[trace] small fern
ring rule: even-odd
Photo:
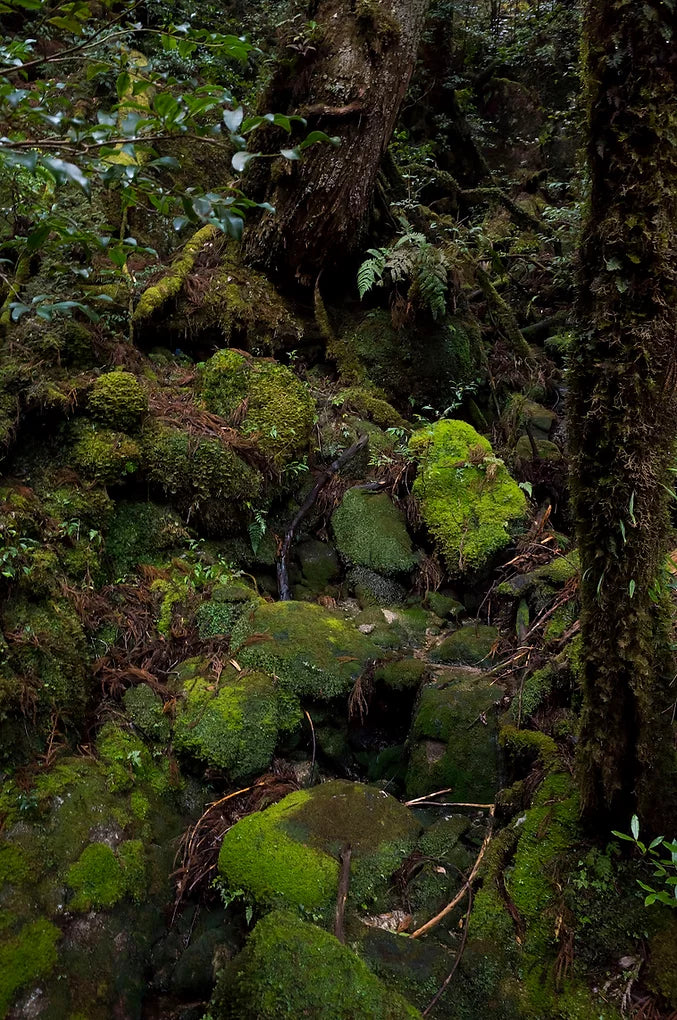
[[[446,313],[449,263],[443,251],[428,242],[424,234],[410,232],[403,235],[391,248],[368,249],[369,258],[361,264],[357,277],[358,289],[361,300],[374,286],[385,286],[386,272],[390,283],[395,286],[408,281],[409,285],[408,296],[410,301],[429,310],[435,320],[442,318]]]

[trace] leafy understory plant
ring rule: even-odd
[[[374,248],[368,250],[368,257],[359,268],[357,280],[360,299],[375,286],[385,286],[387,282],[396,287],[402,283],[408,283],[408,300],[430,311],[435,320],[443,318],[447,309],[448,277],[450,266],[444,252],[429,242],[423,233],[407,232],[392,247]]]
[[[625,834],[613,829],[613,835],[622,840],[633,843],[643,858],[647,859],[654,867],[653,877],[661,879],[664,888],[657,889],[637,879],[639,886],[648,894],[645,898],[645,906],[651,905],[657,902],[673,908],[677,908],[677,840],[669,841],[663,836],[656,837],[647,846],[639,838],[639,820],[637,815],[633,815],[631,822],[631,834]]]

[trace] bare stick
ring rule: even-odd
[[[409,807],[418,804],[431,798],[436,796],[445,794],[451,792],[453,792],[453,788],[447,788],[442,790],[436,791],[418,798],[404,802],[405,806]]]
[[[452,900],[435,916],[411,934],[410,938],[417,938],[434,928],[452,911],[470,890],[473,882],[476,877],[481,863],[492,837],[493,822],[495,811],[495,804],[490,807],[489,827],[478,856],[468,877],[462,888]]]

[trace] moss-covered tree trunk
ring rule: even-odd
[[[339,148],[319,144],[308,150],[301,163],[274,161],[256,197],[267,199],[275,208],[275,214],[266,214],[244,239],[247,260],[271,272],[309,285],[323,268],[328,268],[359,246],[369,211],[379,165],[391,137],[414,65],[429,0],[320,0],[313,18],[318,24],[306,46],[298,42],[281,65],[266,98],[267,108],[301,114],[308,120],[308,130],[321,130],[340,139]]]
[[[572,491],[582,569],[582,656],[584,704],[578,763],[584,811],[604,832],[612,822],[626,830],[633,810],[656,829],[676,820],[677,779],[670,707],[677,698],[674,661],[670,649],[670,612],[664,563],[671,539],[669,508],[677,429],[677,6],[669,1],[586,0],[585,48],[589,119],[588,155],[591,191],[580,256],[579,302],[580,334],[570,368],[570,439],[572,458]]]

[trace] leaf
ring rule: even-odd
[[[639,836],[639,820],[636,814],[632,816],[631,823],[631,832],[634,839],[637,840]]]
[[[244,151],[233,154],[234,155],[231,162],[234,170],[241,173],[245,169],[250,160],[263,154],[260,152],[252,153]]]
[[[118,98],[122,99],[125,96],[129,89],[130,81],[130,76],[127,71],[123,71],[118,76],[116,82],[116,90]]]
[[[293,148],[291,149],[284,149],[280,150],[280,154],[285,158],[291,161],[300,160],[301,156],[299,148]]]
[[[314,144],[321,143],[328,143],[335,147],[340,146],[341,142],[340,138],[336,136],[329,136],[321,131],[317,130],[309,133],[309,135],[298,145],[299,149],[303,150]]]
[[[244,112],[242,106],[240,106],[234,110],[224,110],[222,119],[228,131],[232,134],[238,131],[242,124],[244,116]]]
[[[42,156],[40,161],[43,166],[50,172],[58,184],[70,182],[76,184],[89,197],[91,194],[91,185],[89,180],[78,166],[55,157]]]
[[[629,594],[631,600],[634,596],[636,588],[636,583],[634,579],[631,579],[629,583]]]

